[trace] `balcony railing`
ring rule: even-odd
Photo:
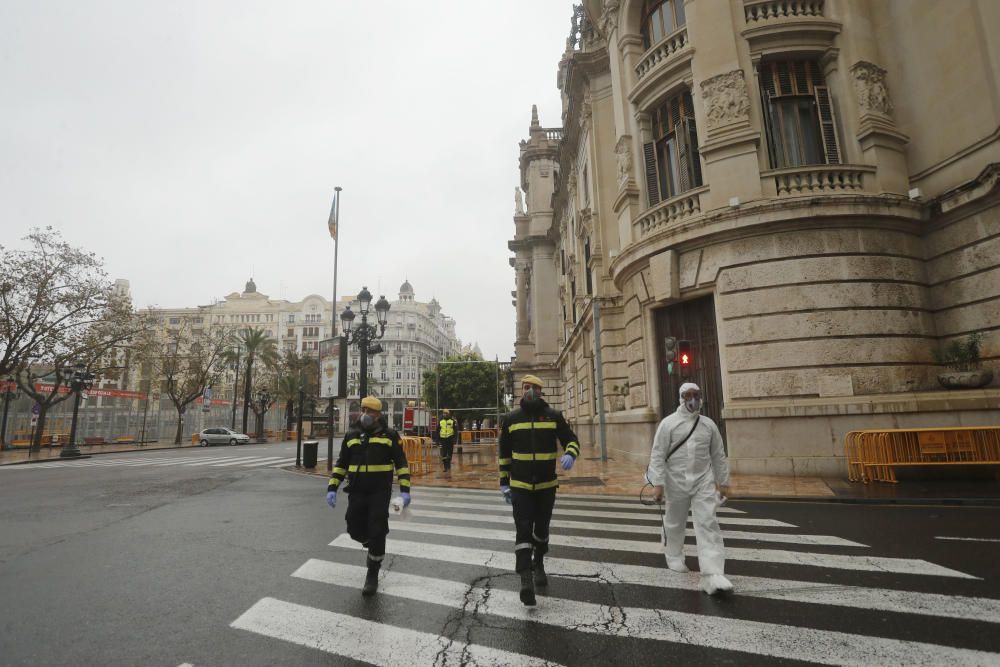
[[[551,141],[561,141],[563,133],[562,128],[543,128],[546,138]]]
[[[747,0],[744,4],[745,19],[747,24],[791,17],[822,17],[824,10],[824,0]]]
[[[656,230],[701,213],[700,195],[707,191],[707,187],[704,186],[695,190],[689,191],[660,203],[639,217],[635,223],[639,233],[640,238],[646,236]]]
[[[818,166],[797,167],[763,172],[762,177],[773,178],[778,197],[800,195],[850,193],[864,191],[864,176],[875,171],[874,167],[845,165],[820,165]]]
[[[641,80],[658,65],[666,60],[689,44],[686,26],[682,26],[655,45],[645,53],[635,68],[637,80]]]

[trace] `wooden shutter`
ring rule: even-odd
[[[833,107],[831,98],[827,86],[814,86],[814,93],[818,114],[824,153],[827,164],[840,164],[840,153],[836,133]]]
[[[645,172],[649,206],[655,206],[661,199],[658,183],[655,150],[655,146],[653,142],[643,144],[643,152],[645,163]]]
[[[690,149],[688,139],[687,125],[686,119],[674,125],[674,134],[677,146],[677,156],[678,164],[676,165],[678,176],[678,193],[685,192],[693,187],[691,183],[690,156]]]

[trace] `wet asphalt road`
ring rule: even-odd
[[[658,585],[642,573],[662,572],[663,557],[657,553],[655,514],[628,499],[592,499],[560,495],[556,518],[573,523],[554,526],[551,556],[575,564],[609,564],[616,577],[555,576],[535,612],[506,604],[518,587],[505,555],[514,536],[503,539],[505,508],[491,493],[416,490],[409,526],[394,522],[382,593],[370,601],[359,596],[363,551],[331,542],[344,531],[344,501],[333,511],[323,503],[325,481],[267,465],[294,455],[294,446],[276,445],[143,452],[92,458],[101,465],[57,465],[29,470],[24,466],[0,468],[0,656],[4,665],[230,665],[431,664],[535,664],[540,658],[557,664],[660,663],[666,658],[701,664],[771,664],[857,657],[877,665],[894,655],[913,656],[912,664],[940,658],[927,645],[955,664],[1000,663],[1000,508],[859,505],[731,501],[722,529],[737,531],[727,569],[741,593],[725,600],[698,593],[696,575]],[[901,609],[910,599],[873,609],[863,595],[885,600],[884,592],[915,594],[914,606],[933,605],[927,610]],[[768,543],[785,535],[832,536],[849,542],[824,544]],[[644,612],[669,609],[679,615],[643,625]],[[484,550],[497,550],[488,567],[474,562]],[[589,624],[587,613],[604,609],[608,618]],[[583,542],[557,544],[556,536]],[[809,561],[816,554],[831,561]]]

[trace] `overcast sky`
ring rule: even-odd
[[[342,186],[338,293],[355,295],[363,285],[394,300],[400,284],[409,278],[421,302],[437,297],[465,343],[477,341],[488,359],[513,354],[515,312],[510,302],[515,276],[508,264],[519,140],[526,137],[533,102],[545,127],[561,125],[556,70],[570,28],[571,0],[457,0],[161,1],[0,0],[0,244],[14,244],[34,226],[53,225],[71,241],[103,256],[111,278],[129,279],[136,306],[193,307],[241,290],[251,271],[260,292],[297,301],[312,293],[332,296],[333,246],[326,227],[334,186]]]

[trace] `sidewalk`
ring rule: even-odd
[[[847,482],[846,473],[843,478],[777,476],[732,474],[731,497],[735,499],[773,500],[788,499],[840,502],[975,504],[1000,505],[1000,480],[981,476],[973,480],[954,478],[902,481],[897,484],[876,483],[866,484]],[[570,472],[559,471],[560,493],[626,496],[637,497],[644,484],[645,465],[611,458],[605,463],[585,452]],[[413,487],[428,486],[499,490],[495,444],[484,444],[456,447],[451,474],[442,473],[438,448],[434,448],[431,472],[413,475]],[[85,445],[79,447],[82,457],[129,452],[199,447],[189,441],[180,445],[168,443]],[[41,451],[30,454],[24,449],[0,451],[0,466],[60,459],[61,447],[43,447]],[[299,472],[325,478],[327,474],[325,459],[314,471],[303,470]],[[320,457],[325,457],[325,441],[320,448]],[[339,440],[335,445],[335,451],[339,450]],[[246,452],[246,445],[237,449]],[[292,465],[288,470],[297,471]]]

